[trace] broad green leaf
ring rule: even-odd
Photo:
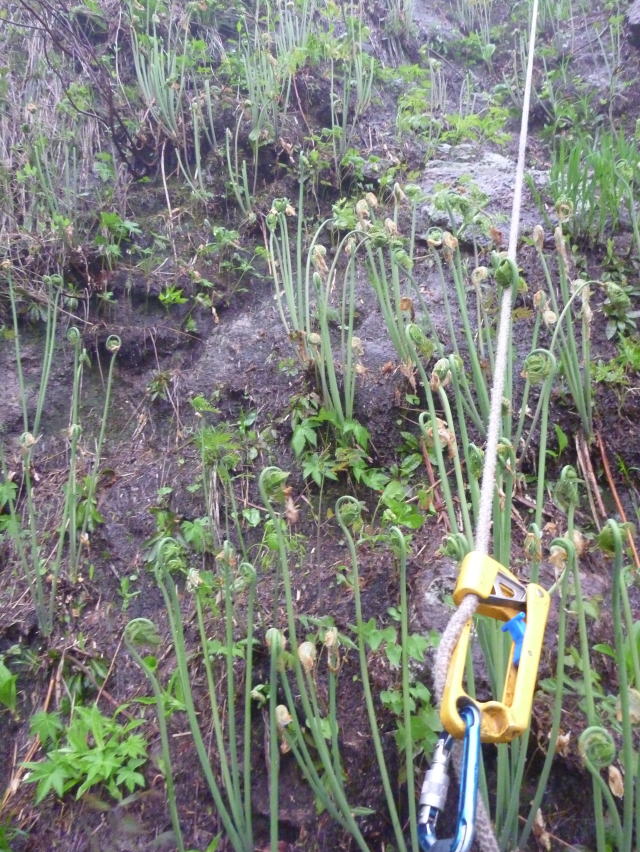
[[[17,676],[12,673],[0,658],[0,704],[8,708],[11,712],[15,712],[17,699],[16,686]]]
[[[242,516],[249,526],[253,528],[259,525],[261,520],[261,516],[260,511],[256,508],[250,507],[242,510]]]
[[[37,736],[44,747],[51,742],[56,742],[60,734],[65,729],[62,721],[57,713],[48,713],[44,711],[39,711],[32,716],[30,722],[30,732],[32,736]]]

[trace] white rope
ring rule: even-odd
[[[491,517],[495,486],[498,441],[500,436],[503,399],[507,372],[507,357],[511,332],[512,290],[510,286],[504,290],[501,302],[499,325],[483,473],[474,549],[484,555],[488,555],[491,526]],[[507,257],[511,262],[516,263],[528,128],[528,120],[531,97],[538,10],[538,0],[533,0],[528,48],[528,56],[519,140]],[[435,669],[435,689],[438,702],[441,702],[452,655],[465,625],[475,612],[480,600],[476,595],[467,595],[461,602],[444,631],[437,651]],[[484,803],[479,800],[476,824],[476,840],[483,852],[500,852]]]
[[[497,456],[497,446],[499,438],[504,391],[507,368],[507,355],[511,329],[512,287],[505,289],[502,296],[489,419],[477,525],[474,549],[484,555],[488,554]],[[525,162],[526,147],[528,132],[528,118],[530,106],[538,4],[538,0],[534,0],[528,49],[528,57],[519,142],[518,158],[516,168],[512,209],[507,257],[511,262],[516,262]]]

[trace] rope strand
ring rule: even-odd
[[[508,287],[503,293],[501,305],[489,420],[476,533],[475,549],[484,555],[488,555],[491,524],[491,513],[495,483],[495,475],[502,406],[507,368],[507,355],[511,329],[512,288]],[[529,40],[526,79],[521,120],[518,155],[515,178],[507,258],[515,263],[517,259],[517,247],[524,175],[529,113],[531,97],[538,5],[538,0],[534,0],[533,5]]]
[[[489,420],[474,549],[484,555],[488,554],[491,529],[491,517],[496,475],[497,453],[503,400],[507,371],[507,356],[511,330],[512,288],[508,287],[502,295]],[[538,0],[533,0],[528,48],[528,58],[522,111],[507,258],[516,263],[528,128],[528,120],[531,97],[538,10]],[[451,658],[465,624],[474,615],[480,600],[476,595],[467,595],[452,616],[442,636],[436,656],[435,675],[435,689],[438,702],[441,703]],[[483,852],[500,852],[484,802],[480,799],[478,803],[476,825],[476,840]]]

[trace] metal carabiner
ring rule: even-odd
[[[422,852],[469,852],[474,837],[479,774],[481,713],[475,705],[469,703],[459,711],[465,725],[465,731],[460,779],[456,832],[454,838],[444,839],[437,839],[436,828],[439,815],[445,806],[449,783],[448,765],[450,761],[454,738],[444,730],[436,746],[431,766],[425,776],[420,798],[420,808],[418,820],[418,838]]]

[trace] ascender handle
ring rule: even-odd
[[[478,701],[467,694],[462,686],[472,625],[471,619],[465,626],[451,658],[441,706],[441,720],[446,731],[458,739],[465,736],[465,724],[459,713],[460,707],[471,702],[481,710],[481,742],[507,743],[528,729],[544,634],[550,603],[549,594],[539,585],[532,583],[524,585],[497,561],[488,556],[471,551],[462,561],[457,584],[453,597],[457,605],[468,593],[480,597],[479,614],[505,621],[513,640],[505,678],[502,700]]]

